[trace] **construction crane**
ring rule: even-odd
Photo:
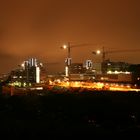
[[[47,66],[51,66],[56,65],[61,63],[59,62],[44,62],[42,65],[46,67]]]
[[[44,62],[43,61],[42,66],[41,68],[46,71],[47,71],[48,67],[51,68],[49,67],[55,66],[61,64],[61,62]]]
[[[97,51],[93,51],[92,54],[97,55],[102,54],[102,71],[103,75],[105,72],[104,67],[106,59],[106,55],[108,54],[115,53],[121,53],[126,52],[124,53],[131,52],[136,52],[140,51],[140,49],[126,49],[118,50],[106,51],[104,46],[103,45],[102,51],[98,50]]]
[[[66,64],[65,71],[66,73],[65,74],[67,78],[68,76],[70,81],[70,73],[71,59],[71,48],[80,47],[89,46],[94,44],[85,43],[83,44],[72,45],[69,41],[67,44],[62,46],[61,49],[67,49],[68,52],[66,62],[65,60]]]
[[[105,51],[105,47],[103,45],[102,51],[98,50],[97,51],[93,51],[92,54],[99,55],[97,54],[102,54],[102,61],[103,63],[106,59],[106,55],[112,53],[117,53],[130,52],[135,52],[140,51],[140,49],[129,49],[117,50],[109,51]]]
[[[86,43],[74,45],[69,42],[68,43],[62,46],[61,49],[67,49],[68,50],[68,54],[67,57],[70,58],[71,56],[71,48],[79,47],[90,46],[94,44],[92,44]]]

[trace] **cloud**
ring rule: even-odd
[[[42,57],[45,58],[44,61],[54,62],[60,59],[60,61],[65,58],[66,51],[65,53],[58,48],[64,43],[70,41],[79,42],[75,44],[88,43],[92,43],[101,44],[103,40],[106,42],[105,47],[112,49],[122,49],[120,48],[128,49],[133,47],[138,48],[140,44],[139,33],[140,30],[139,5],[136,1],[124,0],[119,0],[115,1],[109,0],[93,0],[95,1],[87,0],[84,1],[78,0],[26,0],[22,1],[16,0],[5,0],[1,2],[0,9],[0,64],[3,70],[5,66],[5,72],[12,67],[12,65],[16,67],[20,60],[24,60],[29,57],[34,57],[38,58]],[[90,48],[88,46],[87,49],[82,48],[72,49],[72,53],[73,61],[80,61],[86,58],[89,58],[89,53]],[[97,49],[102,49],[97,47],[93,47],[93,51]],[[133,61],[137,61],[140,59],[133,59],[132,57]],[[129,58],[127,59],[127,55],[125,55],[126,60],[130,60]],[[53,69],[57,71],[57,67]],[[55,43],[60,41],[62,43]]]

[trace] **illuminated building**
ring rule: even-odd
[[[101,69],[103,66],[104,72],[105,73],[97,73],[96,76],[96,80],[99,81],[114,82],[121,82],[128,83],[132,83],[132,74],[129,70],[130,65],[129,63],[121,62],[112,62],[109,60],[105,60],[104,63],[104,65],[101,65]],[[102,72],[102,69],[101,70]]]
[[[21,65],[20,69],[13,70],[11,73],[11,76],[12,82],[16,83],[20,83],[21,86],[29,86],[29,84],[38,83],[42,82],[41,81],[41,80],[45,81],[45,71],[41,63],[40,63],[36,60],[38,59],[32,58],[28,60],[23,62]]]
[[[114,71],[120,71],[125,72],[129,70],[130,63],[129,65],[129,63],[121,62],[111,62],[110,60],[106,60],[105,62],[104,60],[104,69],[106,74],[108,71],[116,72]]]
[[[90,60],[86,60],[86,62],[85,66],[87,70],[91,70],[93,67],[92,61]]]
[[[131,83],[132,81],[132,74],[130,73],[131,74],[120,73],[114,74],[116,73],[113,73],[109,74],[102,74],[96,75],[96,79],[97,81],[112,82],[116,82],[119,83],[117,82],[124,83]]]
[[[36,67],[36,83],[40,83],[40,68],[38,67]]]
[[[76,81],[76,80],[80,81],[93,80],[95,76],[95,75],[92,68],[92,61],[91,60],[87,60],[85,64],[81,63],[72,63],[70,67],[71,76],[71,80]]]

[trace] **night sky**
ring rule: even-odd
[[[123,49],[127,50],[132,49],[140,49],[140,4],[139,0],[37,0],[0,0],[0,73],[5,73],[17,68],[20,63],[30,57],[35,57],[43,62],[48,63],[48,71],[62,71],[64,66],[64,60],[67,54],[66,50],[59,49],[62,45],[68,42],[71,42],[71,45],[86,44],[85,46],[77,47],[71,49],[72,61],[75,62],[82,62],[87,59],[91,59],[95,62],[100,62],[102,56],[94,56],[91,52],[98,49],[102,49],[102,46],[105,46],[105,49],[110,51]],[[139,63],[140,55],[140,51],[131,52],[127,52],[108,54],[106,58],[110,58],[113,61],[125,61],[131,63]]]

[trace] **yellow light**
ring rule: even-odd
[[[107,74],[112,74],[112,71],[108,71]]]
[[[22,62],[21,67],[24,68],[25,66],[24,62],[23,64]]]
[[[63,49],[67,49],[67,45],[63,45]]]
[[[99,50],[97,50],[96,53],[99,54],[102,52]]]
[[[115,70],[115,74],[118,74],[120,72],[116,71]]]

